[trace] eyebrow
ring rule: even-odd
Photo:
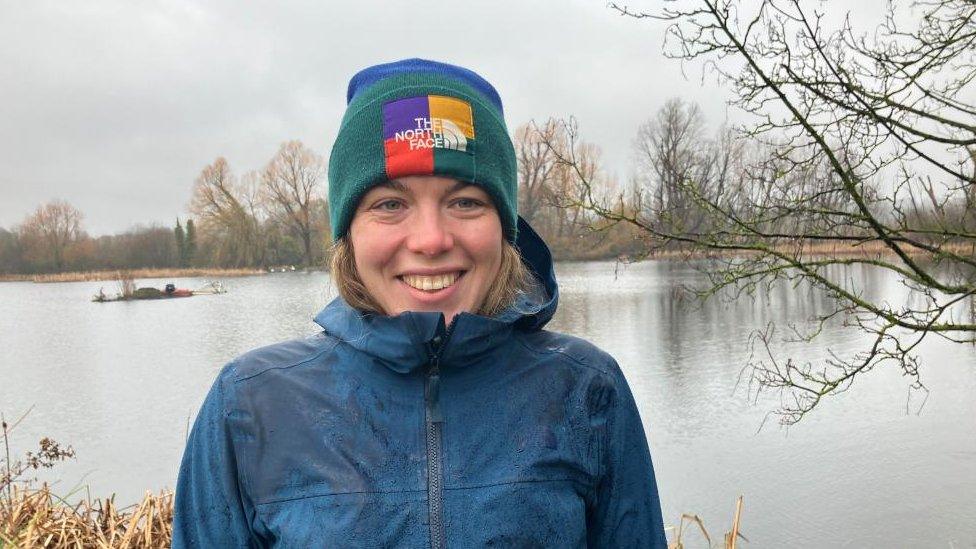
[[[398,180],[387,180],[380,183],[377,186],[389,188],[402,192],[408,192],[404,184]]]
[[[473,185],[473,184],[468,182],[462,181],[457,181],[454,186],[449,189],[447,194],[450,194],[463,188]]]
[[[400,180],[388,180],[379,184],[379,186],[387,187],[405,193],[409,192],[406,186]],[[473,184],[465,181],[456,181],[456,183],[448,190],[446,194],[450,194]]]

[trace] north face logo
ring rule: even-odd
[[[410,150],[433,148],[443,148],[465,152],[467,144],[467,139],[462,130],[452,120],[440,118],[415,118],[416,127],[396,132],[394,138],[395,142],[408,142]]]
[[[470,157],[475,136],[472,107],[469,102],[453,97],[430,95],[395,100],[383,105],[383,127],[387,177],[394,178],[409,175],[424,175],[433,173],[435,164],[443,166],[473,163]],[[457,153],[466,153],[467,160],[451,157]]]

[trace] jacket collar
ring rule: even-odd
[[[518,221],[518,234],[515,245],[534,278],[534,283],[529,291],[520,294],[511,307],[490,318],[466,312],[459,313],[450,327],[445,326],[444,313],[408,311],[392,317],[362,312],[351,307],[339,296],[315,317],[315,322],[324,328],[326,332],[362,352],[373,357],[394,371],[406,373],[422,367],[429,362],[434,353],[439,354],[441,362],[445,367],[462,366],[490,351],[508,339],[513,329],[531,331],[540,329],[552,318],[558,303],[558,290],[550,251],[539,235],[520,217]],[[439,349],[434,342],[439,335],[443,345]]]

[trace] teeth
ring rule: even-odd
[[[453,284],[459,276],[458,272],[441,275],[431,276],[407,275],[403,275],[402,280],[409,285],[415,288],[428,291],[443,289]]]

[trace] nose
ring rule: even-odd
[[[410,226],[410,233],[407,240],[407,248],[412,252],[434,257],[451,249],[454,243],[454,238],[449,227],[438,211],[425,208],[414,217]]]

